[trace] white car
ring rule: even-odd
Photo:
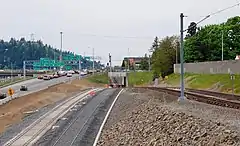
[[[82,75],[80,76],[83,76],[88,75],[86,74],[88,73],[84,72],[79,73]]]
[[[50,80],[51,79],[48,75],[44,75],[43,78],[43,80]]]
[[[58,74],[60,76],[65,76],[66,74],[66,72],[64,71],[59,71]]]
[[[68,72],[67,77],[72,77],[72,75],[73,74],[69,73]]]
[[[68,73],[72,74],[76,73],[72,70],[68,71]]]

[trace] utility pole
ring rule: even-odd
[[[128,47],[128,71],[130,71],[130,59],[129,61],[130,57],[130,49]]]
[[[185,99],[184,94],[184,53],[183,38],[183,31],[184,33],[183,26],[183,21],[184,15],[182,12],[180,15],[180,44],[181,42],[180,47],[181,47],[180,50],[180,55],[181,65],[180,63],[181,69],[181,79],[180,77],[181,85],[181,94],[179,98],[179,100],[183,100]]]
[[[224,40],[224,33],[222,29],[222,62],[224,59],[223,53],[224,49],[224,43],[223,38]]]
[[[178,64],[178,46],[177,44],[176,51],[176,64]]]
[[[93,50],[93,76],[94,74],[95,69],[94,64],[94,60],[95,62],[94,55],[94,47]]]
[[[26,61],[23,61],[23,74],[25,80],[26,78]]]
[[[81,69],[82,71],[81,62],[81,56],[79,54],[79,81],[81,78]]]
[[[11,61],[11,83],[13,80],[13,66]]]
[[[83,59],[85,60],[85,53],[84,51]],[[86,67],[86,64],[84,69],[88,69]],[[85,62],[85,61],[84,60],[84,62]]]
[[[150,58],[151,56],[149,54],[148,66],[149,64],[149,73],[151,69],[151,64],[150,60],[151,62]]]
[[[61,44],[60,55],[60,59],[59,57],[60,63],[62,64],[62,54],[63,42],[63,32],[60,32],[61,38]],[[63,65],[60,65],[60,70],[62,70],[62,66]]]

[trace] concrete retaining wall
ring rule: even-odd
[[[214,74],[227,74],[231,72],[231,71],[236,74],[240,74],[240,60],[231,60],[227,61],[216,61],[208,62],[190,63],[185,63],[184,66],[184,72],[189,73],[197,73]],[[174,64],[174,73],[180,73],[180,64]]]
[[[118,85],[126,85],[124,86],[128,87],[128,77],[126,72],[110,72],[109,71],[108,76],[111,81],[113,81],[117,82]]]

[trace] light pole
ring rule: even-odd
[[[94,63],[95,59],[94,58],[94,47],[93,50],[93,76],[95,71]]]
[[[62,55],[63,41],[63,32],[60,32],[61,38],[61,44],[60,57],[59,59],[61,64],[62,64]],[[62,70],[62,65],[60,65],[60,70]]]
[[[130,59],[129,61],[130,57],[130,49],[128,47],[128,72],[130,72]]]
[[[151,55],[149,55],[149,59],[148,62],[149,68],[148,69],[150,73],[151,70]]]
[[[13,80],[13,70],[12,61],[11,64],[11,83]]]
[[[83,59],[85,63],[85,51],[83,54]],[[83,69],[86,69],[86,65],[85,64]]]
[[[224,43],[223,38],[224,40],[224,34],[222,29],[222,61],[224,60],[223,56],[224,58],[223,53],[224,49],[223,48]]]
[[[81,71],[82,70],[81,63],[81,56],[79,54],[79,79],[81,79]]]
[[[23,61],[23,74],[25,80],[26,78],[26,61]]]

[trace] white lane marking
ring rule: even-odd
[[[69,110],[71,111],[77,111],[77,109],[73,108],[71,109]]]
[[[24,114],[32,114],[38,112],[40,110],[36,109],[38,110],[24,112]]]
[[[52,130],[57,129],[55,128],[59,128],[59,126],[52,126]]]
[[[105,124],[112,109],[115,104],[115,103],[120,95],[121,93],[124,89],[121,89],[121,90],[118,94],[114,100],[107,113],[100,127],[94,142],[93,146],[96,146],[99,138],[100,138],[101,133],[103,128]]]

